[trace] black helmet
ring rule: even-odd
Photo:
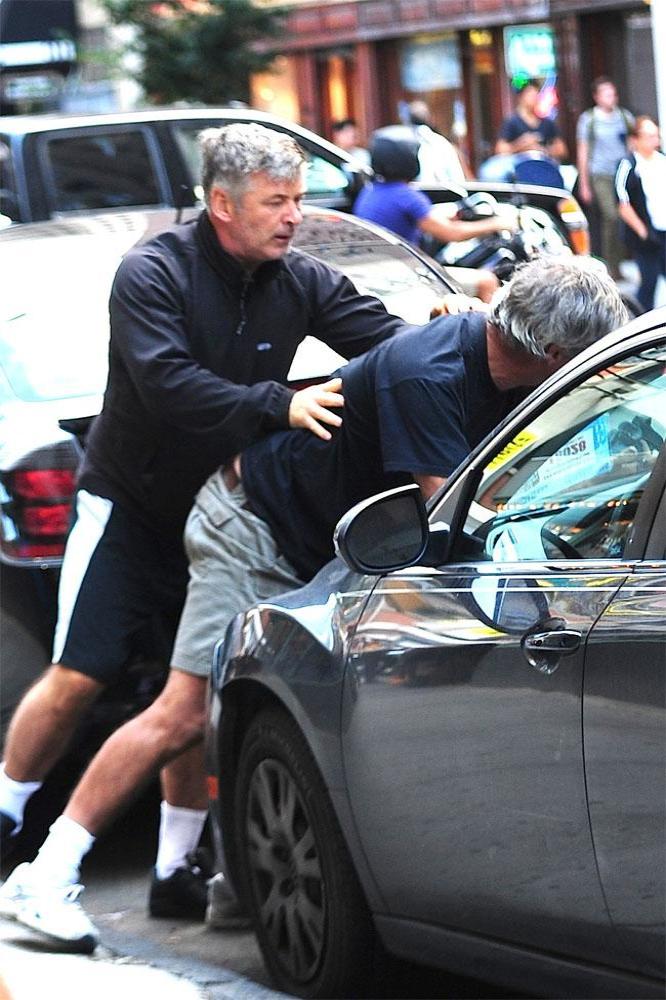
[[[415,179],[420,170],[417,144],[408,140],[390,138],[384,135],[375,135],[372,141],[370,149],[371,155],[371,165],[374,171],[388,181],[411,181]]]

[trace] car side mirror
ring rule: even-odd
[[[429,527],[425,508],[420,489],[415,483],[377,495],[354,506],[341,519],[336,526],[334,540],[336,551],[351,569],[364,574],[380,574],[410,567],[418,563],[425,554],[429,540]]]

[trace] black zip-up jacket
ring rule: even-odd
[[[108,379],[102,411],[91,429],[79,481],[80,487],[122,504],[154,527],[181,529],[199,486],[220,465],[271,430],[287,427],[291,391],[284,384],[297,347],[307,334],[313,334],[346,357],[356,356],[407,326],[376,299],[360,295],[345,275],[302,252],[290,250],[281,260],[265,262],[249,277],[237,260],[223,251],[205,211],[193,222],[174,227],[128,252],[117,271],[110,298],[111,332]]]

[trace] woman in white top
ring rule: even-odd
[[[640,116],[629,132],[632,153],[621,161],[616,176],[616,189],[619,201],[619,214],[626,227],[626,243],[633,253],[641,275],[641,285],[637,295],[645,310],[653,308],[656,285],[660,275],[666,277],[666,156],[659,151],[660,137],[658,126],[650,116]]]

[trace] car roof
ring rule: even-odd
[[[181,108],[148,108],[123,112],[71,114],[19,115],[4,117],[1,131],[8,135],[18,135],[74,128],[99,127],[114,125],[139,124],[151,122],[188,121],[206,121],[212,118],[223,118],[231,122],[254,122],[287,130],[297,136],[321,146],[345,160],[351,161],[352,157],[339,147],[322,137],[298,124],[256,109],[244,109],[206,106]]]

